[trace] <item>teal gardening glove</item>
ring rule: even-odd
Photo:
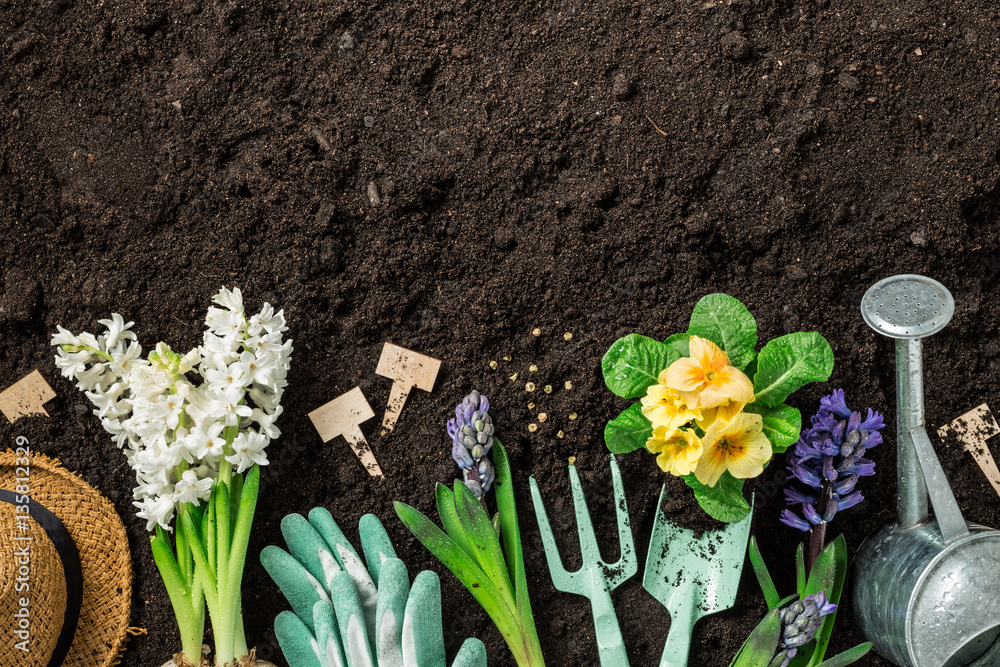
[[[283,612],[275,619],[275,633],[289,667],[447,667],[443,635],[439,577],[431,571],[420,572],[410,587],[407,569],[397,556],[382,523],[371,513],[362,517],[359,524],[364,563],[326,509],[316,508],[309,513],[309,521],[296,513],[284,517],[280,526],[290,553],[271,545],[261,552],[261,562],[293,608]],[[487,667],[485,645],[472,637],[464,642],[451,667]]]

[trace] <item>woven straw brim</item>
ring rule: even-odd
[[[62,560],[45,530],[31,517],[24,513],[19,513],[13,504],[2,502],[0,506],[0,616],[3,620],[5,645],[0,654],[0,667],[46,666],[56,645],[63,623],[67,600],[67,589]]]
[[[32,452],[30,459],[30,497],[61,520],[79,550],[83,579],[83,595],[79,622],[71,648],[62,667],[109,667],[117,662],[126,639],[131,605],[132,565],[125,529],[111,502],[77,476],[46,456]],[[0,488],[15,491],[15,453],[9,450],[0,454]],[[0,657],[0,667],[25,667],[36,664],[20,656],[14,656],[14,662],[5,662],[6,657]],[[50,589],[63,588],[63,609],[65,605],[65,580],[53,576]],[[54,634],[58,635],[63,613],[61,608],[54,616]],[[32,622],[33,630],[38,630],[37,619]],[[5,646],[0,655],[6,656],[9,652]],[[34,544],[48,542],[39,538]],[[39,664],[43,667],[47,664],[47,658]]]

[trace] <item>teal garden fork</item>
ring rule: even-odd
[[[550,572],[555,588],[563,592],[586,596],[591,602],[601,667],[628,667],[629,663],[610,592],[637,573],[637,561],[620,472],[615,458],[612,454],[610,464],[612,475],[620,545],[620,559],[612,564],[606,564],[602,560],[577,470],[574,465],[569,465],[569,471],[583,564],[580,570],[569,574],[564,568],[536,481],[533,476],[529,479],[533,502]]]

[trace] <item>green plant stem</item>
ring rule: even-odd
[[[230,667],[248,653],[242,615],[241,586],[250,534],[259,488],[259,467],[255,465],[248,473],[242,484],[229,482],[240,487],[238,510],[230,512],[230,486],[218,479],[206,512],[207,518],[205,524],[208,528],[199,540],[192,517],[185,516],[182,521],[186,538],[191,544],[197,579],[204,588],[214,635],[216,665]],[[209,562],[208,553],[214,546],[216,551],[214,565]]]
[[[188,661],[197,664],[200,660],[202,644],[204,636],[205,600],[203,589],[190,565],[192,557],[188,541],[184,537],[181,529],[182,517],[189,512],[189,504],[182,504],[179,511],[176,545],[177,552],[176,557],[170,545],[169,535],[162,528],[158,528],[157,533],[151,540],[151,549],[158,569],[167,591],[178,626],[181,642],[181,649]]]

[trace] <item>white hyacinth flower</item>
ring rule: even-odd
[[[282,312],[265,303],[259,312],[247,318],[240,289],[223,289],[212,299],[217,306],[209,307],[203,344],[185,354],[176,353],[163,343],[156,344],[155,353],[145,360],[131,323],[116,313],[99,322],[107,329],[102,335],[74,334],[59,325],[51,343],[57,347],[56,364],[64,376],[76,382],[96,408],[94,412],[135,471],[137,484],[133,492],[138,516],[146,520],[148,531],[159,525],[169,531],[179,503],[206,503],[221,465],[232,465],[240,475],[254,465],[267,465],[266,446],[281,434],[275,423],[282,411],[280,401],[286,384],[292,345],[281,336],[288,329]],[[192,372],[202,380],[195,385],[185,375]]]

